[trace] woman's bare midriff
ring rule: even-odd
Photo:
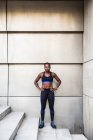
[[[45,84],[47,83],[43,84],[42,83],[42,88],[48,89],[52,88],[52,84],[49,83]]]

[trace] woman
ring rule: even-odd
[[[52,128],[56,128],[56,125],[54,123],[54,105],[55,97],[54,92],[57,90],[61,83],[61,81],[57,75],[56,73],[50,71],[51,67],[50,63],[46,62],[48,63],[44,63],[44,67],[45,71],[38,74],[38,75],[34,82],[35,86],[41,91],[41,97],[40,95],[41,103],[41,122],[39,124],[39,128],[43,128],[44,126],[44,119],[45,113],[46,103],[47,99],[48,99],[50,111],[51,121],[51,126]],[[53,88],[53,78],[55,78],[57,82],[57,84],[55,88]],[[42,82],[42,87],[40,88],[38,84],[38,82],[41,78]]]

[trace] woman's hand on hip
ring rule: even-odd
[[[43,86],[42,88],[41,86],[40,91],[44,91]]]
[[[57,88],[51,88],[50,90],[54,92],[55,90],[56,92]]]

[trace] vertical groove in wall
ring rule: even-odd
[[[8,31],[7,33],[7,65],[8,63]]]
[[[83,52],[82,56],[83,58],[83,65],[84,63],[84,19],[85,21],[84,15],[84,11],[85,11],[84,7],[85,1],[83,1],[83,39],[82,40],[83,44],[82,42]]]
[[[7,89],[7,105],[9,105],[8,102],[9,90],[9,70],[8,57],[8,31],[7,33],[7,60],[8,72],[7,70],[8,74],[8,78]],[[6,32],[7,30],[7,0],[6,1]]]
[[[89,102],[90,98],[91,97],[88,97],[88,101],[89,111],[89,140],[90,138],[90,122],[91,124],[90,119],[90,100]]]
[[[7,92],[7,105],[9,105],[9,63],[8,65],[8,79]]]
[[[83,105],[84,105],[85,102],[84,95],[86,99],[86,96],[84,94],[84,35],[85,23],[84,24],[85,16],[84,18],[85,14],[84,16],[85,12],[85,0],[83,2],[83,36],[82,43],[83,51],[82,55],[83,59],[83,67],[82,65],[83,72],[82,77],[83,75],[82,79],[83,77],[83,86],[82,84],[83,88],[82,86],[83,92]],[[83,107],[83,122],[84,134],[85,138],[86,136],[85,132],[86,134],[85,129],[85,123],[84,125],[85,121],[85,118],[84,114],[85,108]],[[89,101],[88,102],[89,104]]]
[[[6,32],[7,30],[7,0],[6,1]]]
[[[83,2],[83,33],[84,31],[84,0]]]
[[[7,0],[6,1],[6,32],[7,30]],[[8,32],[7,34],[7,64],[8,62]]]
[[[83,107],[82,105],[83,111],[83,133],[85,136],[84,131],[84,106]],[[84,90],[83,86],[84,88],[84,83],[82,84],[82,88],[83,92],[82,90],[83,94],[82,92],[83,96],[82,94],[83,98],[83,105],[84,105]],[[83,81],[83,76],[84,78],[83,74],[84,70],[83,72],[84,69],[83,69],[84,65],[83,63],[82,66],[82,71],[83,71],[82,74],[82,83]]]

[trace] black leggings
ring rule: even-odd
[[[46,103],[47,99],[48,99],[49,107],[50,111],[51,121],[54,121],[54,106],[55,96],[54,92],[49,89],[45,89],[41,91],[41,98],[40,96],[41,104],[41,118],[43,122],[44,120],[45,113]]]

